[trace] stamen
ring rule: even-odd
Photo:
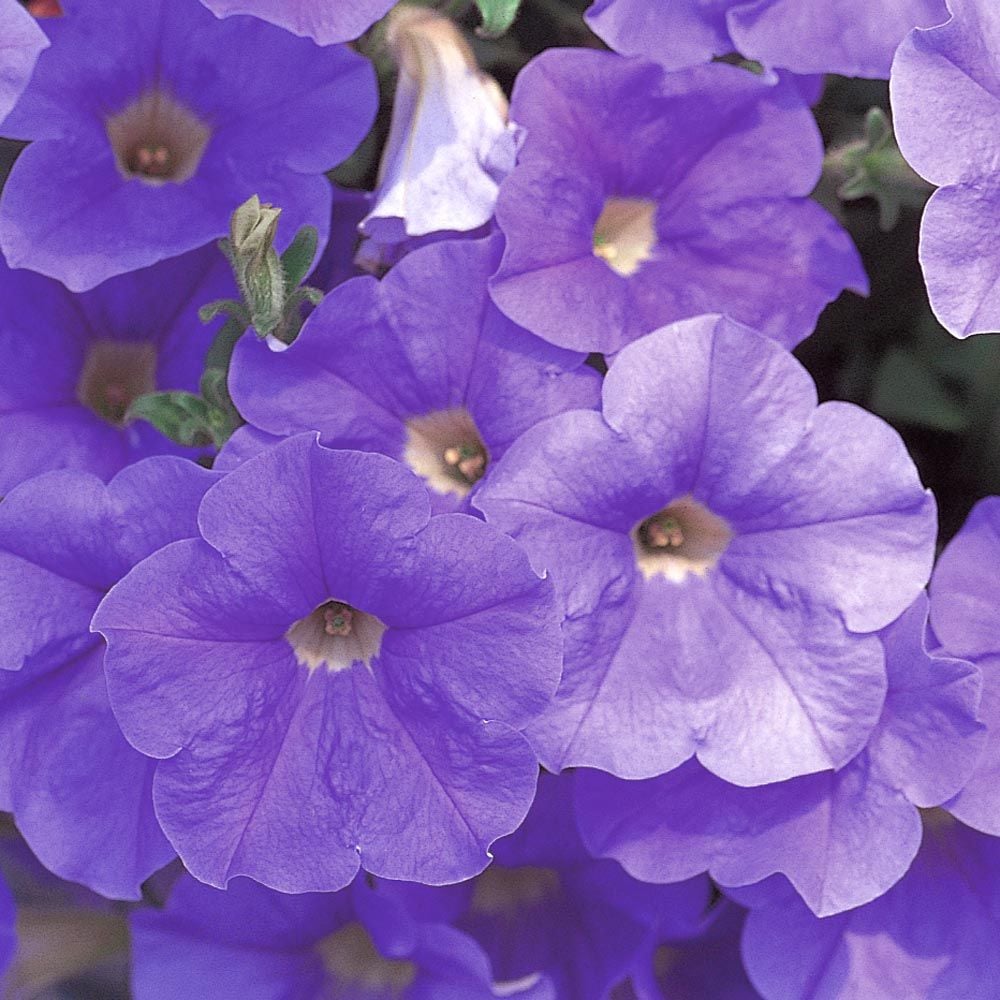
[[[159,185],[167,182],[182,183],[195,173],[211,134],[209,128],[189,109],[165,92],[155,89],[146,93],[123,110],[107,120],[106,128],[120,170],[124,177],[138,179],[148,184]]]
[[[170,150],[164,145],[142,145],[135,150],[130,157],[128,165],[131,172],[137,174],[143,174],[149,177],[168,177],[170,173],[171,161]]]
[[[444,463],[463,481],[471,485],[476,483],[484,474],[487,460],[485,450],[481,444],[468,442],[446,448],[443,455]]]
[[[323,607],[322,614],[325,623],[324,630],[327,635],[334,636],[346,636],[351,634],[354,612],[349,606],[338,602],[331,602]]]
[[[470,414],[465,408],[458,407],[411,418],[407,421],[407,441],[403,460],[437,492],[465,496],[484,475],[489,464],[489,453]]]
[[[654,549],[669,548],[677,548],[683,545],[684,541],[683,531],[679,523],[675,518],[664,515],[657,515],[647,520],[640,528],[640,540],[647,546]]]
[[[728,524],[691,496],[681,498],[638,524],[631,532],[637,565],[646,578],[662,575],[672,582],[680,582],[691,573],[702,577],[716,566],[734,536]]]
[[[331,600],[322,604],[311,613],[293,624],[285,635],[300,664],[311,671],[322,666],[332,673],[349,668],[356,662],[369,667],[379,653],[386,626],[375,616],[359,610],[344,602]]]
[[[655,215],[656,203],[648,199],[611,197],[607,200],[595,225],[593,236],[593,254],[604,260],[618,274],[627,277],[635,273],[643,263],[651,257],[656,244]]]

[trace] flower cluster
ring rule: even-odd
[[[956,338],[1000,327],[997,154],[1000,113],[1000,16],[986,0],[840,0],[819,6],[784,0],[599,0],[588,10],[545,4],[576,46],[546,48],[503,74],[512,4],[476,0],[478,13],[386,0],[64,0],[63,5],[0,1],[0,637],[0,994],[31,997],[61,981],[70,995],[165,1000],[560,1000],[950,998],[1000,996],[1000,497],[981,499],[954,538],[938,538],[938,504],[897,429],[876,413],[824,391],[795,354],[835,298],[875,293],[839,202],[870,195],[898,208],[931,181],[920,250],[933,309]],[[829,151],[811,105],[826,73],[889,77],[902,153],[881,113],[868,114],[866,138]]]

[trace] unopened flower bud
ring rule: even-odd
[[[283,316],[287,289],[284,270],[274,246],[274,241],[281,209],[268,204],[263,204],[255,194],[234,211],[231,221],[231,238],[230,249],[235,275],[252,320],[252,325],[260,336],[265,337],[275,329]]]
[[[374,208],[360,225],[364,234],[379,243],[392,244],[413,237],[441,231],[470,231],[487,223],[493,214],[499,182],[512,167],[516,156],[518,130],[507,122],[507,101],[495,80],[479,71],[472,50],[451,20],[426,8],[400,4],[388,16],[387,42],[400,69],[390,133],[381,164]]]

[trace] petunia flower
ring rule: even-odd
[[[39,55],[50,43],[33,18],[17,0],[0,0],[0,125],[14,106],[29,80]]]
[[[346,48],[323,48],[251,17],[218,20],[196,0],[134,0],[126,4],[76,0],[67,16],[42,22],[51,41],[16,109],[2,126],[5,135],[33,142],[17,159],[0,198],[0,246],[10,266],[41,271],[80,292],[108,278],[193,249],[228,233],[230,213],[253,193],[281,207],[289,234],[308,222],[317,227],[324,245],[331,213],[331,186],[322,173],[349,155],[367,131],[375,114],[376,92],[371,66]]]
[[[1000,623],[996,614],[1000,603],[1000,497],[988,497],[976,504],[963,527],[940,556],[931,581],[931,622],[936,635],[948,653],[967,657],[979,666],[983,679],[983,693],[980,714],[988,729],[987,744],[975,772],[956,797],[947,804],[949,811],[967,825],[992,835],[1000,835]]]
[[[21,833],[48,870],[114,898],[138,898],[140,883],[175,856],[154,815],[150,786],[154,764],[125,741],[112,713],[104,673],[105,641],[90,631],[90,618],[107,590],[136,563],[166,543],[195,534],[198,502],[217,475],[177,457],[156,457],[127,467],[106,485],[90,474],[65,470],[46,473],[13,489],[0,504],[0,697],[0,809],[13,812]]]
[[[500,995],[528,1000],[556,1000],[548,986],[540,981],[496,987],[487,958],[471,939],[440,920],[433,905],[409,909],[408,886],[381,882],[370,886],[362,878],[340,892],[285,895],[239,878],[224,892],[184,877],[176,884],[164,911],[139,910],[132,916],[133,989],[136,1000],[186,1000],[191,997],[241,998],[245,1000],[319,1000],[492,1000]]]
[[[6,882],[0,876],[0,978],[2,978],[12,959],[16,950],[17,940],[15,928],[15,910],[14,901]]]
[[[578,1000],[601,1000],[660,936],[691,937],[701,929],[711,891],[706,877],[694,878],[676,885],[650,886],[629,877],[615,861],[595,859],[585,848],[577,830],[573,812],[571,776],[556,777],[542,773],[538,794],[524,824],[514,833],[495,844],[493,864],[469,884],[467,908],[454,922],[483,946],[499,979],[517,981],[541,974],[555,985],[558,996]]]
[[[387,18],[386,41],[399,68],[390,133],[382,156],[373,207],[361,224],[362,232],[379,244],[399,244],[408,239],[436,232],[467,232],[485,225],[492,219],[500,180],[514,167],[519,130],[507,122],[508,102],[496,81],[480,71],[471,49],[451,20],[429,9],[401,4]]]
[[[925,813],[922,845],[908,873],[886,894],[860,908],[822,919],[814,916],[793,892],[769,892],[765,902],[751,909],[744,930],[742,950],[748,975],[765,1000],[809,996],[821,1000],[850,997],[920,998],[924,1000],[951,1000],[1000,996],[1000,958],[996,946],[996,924],[1000,911],[1000,840],[968,829],[941,809]]]
[[[108,686],[123,731],[136,747],[159,760],[153,790],[158,817],[189,870],[202,881],[220,886],[239,873],[288,892],[342,888],[362,869],[388,878],[443,883],[470,877],[487,866],[489,844],[518,826],[533,798],[538,762],[520,731],[546,706],[559,678],[562,647],[551,585],[535,575],[515,542],[475,518],[455,513],[431,518],[428,492],[407,468],[383,456],[322,448],[312,435],[300,435],[277,445],[233,471],[207,493],[199,511],[200,538],[166,547],[134,569],[104,600],[93,622],[109,639]]]
[[[875,635],[910,605],[930,576],[936,530],[935,507],[897,433],[877,418],[847,403],[816,404],[815,387],[802,366],[779,346],[729,319],[707,316],[664,328],[620,352],[603,383],[603,413],[576,411],[557,415],[526,431],[501,459],[474,499],[487,518],[523,543],[537,569],[551,571],[565,616],[566,663],[557,699],[528,733],[547,769],[589,765],[632,780],[666,773],[695,755],[710,772],[734,784],[752,786],[843,766],[863,748],[878,720],[887,690],[882,646]]]
[[[846,287],[864,293],[868,284],[856,249],[832,217],[807,197],[821,176],[822,146],[816,124],[796,85],[788,78],[770,84],[736,66],[712,65],[670,75],[657,65],[604,52],[573,50],[545,51],[521,72],[514,88],[510,119],[527,130],[516,167],[502,183],[496,209],[497,223],[507,240],[504,255],[490,286],[494,301],[512,320],[555,344],[575,350],[613,352],[663,324],[709,312],[724,312],[791,347],[810,333],[821,309]]]
[[[664,777],[629,783],[595,772],[582,772],[577,783],[578,814],[585,843],[597,854],[618,859],[634,877],[653,882],[672,882],[706,870],[725,887],[755,883],[777,872],[783,872],[815,914],[825,916],[858,906],[883,894],[904,875],[918,849],[921,837],[920,808],[942,805],[967,783],[983,748],[984,727],[975,721],[980,695],[980,671],[965,661],[928,655],[923,644],[929,602],[922,594],[909,610],[881,633],[889,681],[887,697],[878,723],[866,747],[844,768],[800,777],[778,784],[745,789],[725,783],[692,760]]]
[[[648,57],[673,70],[707,62],[713,57],[735,52],[775,68],[784,68],[799,73],[835,73],[847,76],[887,78],[895,49],[910,29],[943,23],[949,17],[944,0],[827,0],[821,4],[795,0],[664,0],[658,4],[641,0],[596,0],[586,12],[587,23],[612,49],[626,55]]]
[[[380,452],[405,463],[431,488],[436,510],[462,507],[492,465],[520,433],[538,421],[563,410],[597,405],[601,381],[596,371],[584,365],[585,356],[553,347],[515,326],[490,302],[486,283],[496,266],[502,240],[482,241],[448,241],[412,252],[381,281],[365,276],[336,288],[319,306],[289,349],[277,354],[253,338],[243,338],[234,354],[229,386],[234,399],[250,425],[240,431],[221,459],[223,468],[256,449],[254,444],[314,429],[328,446]]]
[[[55,280],[27,271],[9,269],[0,261],[0,352],[9,362],[0,365],[0,495],[35,474],[57,468],[85,469],[106,480],[126,465],[148,455],[182,450],[148,424],[128,418],[129,405],[141,394],[157,390],[197,390],[212,335],[198,318],[198,307],[235,292],[231,271],[215,247],[207,247],[108,281],[85,294],[73,294]]]
[[[996,175],[1000,105],[1000,79],[997,72],[997,53],[1000,49],[1000,9],[990,0],[948,0],[953,16],[944,26],[914,32],[901,44],[893,67],[891,93],[895,128],[901,151],[915,171],[938,188],[926,205],[921,228],[920,258],[932,308],[940,322],[957,338],[1000,329],[1000,241],[997,236],[1000,219],[1000,187]]]
[[[708,926],[704,933],[690,939],[665,941],[648,950],[644,960],[634,968],[628,981],[613,994],[614,1000],[740,1000],[759,1000],[759,995],[752,987],[743,968],[740,952],[740,942],[746,911],[723,897],[713,905]]]
[[[348,41],[356,38],[389,11],[397,0],[201,0],[205,5],[220,18],[235,14],[249,14],[270,22],[298,35],[310,38],[322,45]]]

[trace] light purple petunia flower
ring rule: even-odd
[[[839,772],[827,771],[757,788],[740,788],[721,781],[693,760],[667,775],[646,781],[626,782],[598,772],[582,772],[577,785],[577,802],[583,837],[593,852],[618,859],[633,876],[648,881],[670,882],[706,870],[722,885],[742,886],[783,871],[816,915],[824,916],[858,906],[878,897],[902,877],[916,854],[922,834],[918,807],[939,806],[966,783],[981,753],[985,728],[975,722],[980,693],[980,671],[965,661],[930,657],[923,644],[928,602],[923,594],[906,613],[881,633],[890,685],[882,715],[865,749]]]
[[[788,78],[770,84],[741,69],[718,64],[669,75],[656,64],[578,48],[545,52],[521,71],[514,89],[510,118],[528,132],[516,167],[501,185],[495,216],[507,242],[500,269],[489,285],[495,302],[516,322],[553,343],[576,350],[612,352],[666,323],[709,312],[725,312],[791,347],[810,333],[821,309],[845,288],[867,292],[867,280],[855,247],[832,217],[807,197],[821,176],[822,144],[816,125],[796,86]]]
[[[183,451],[147,423],[125,421],[128,407],[138,395],[158,389],[196,391],[213,333],[198,320],[197,308],[215,299],[236,294],[233,279],[226,261],[215,247],[207,247],[111,280],[84,294],[74,294],[52,279],[27,271],[8,269],[0,260],[0,355],[9,360],[0,365],[0,495],[37,473],[57,468],[84,469],[106,479],[131,462],[151,454]]]
[[[820,1000],[842,1000],[846,998],[919,998],[923,1000],[956,1000],[960,998],[990,998],[1000,995],[1000,954],[996,946],[1000,906],[1000,840],[968,829],[941,810],[932,810],[924,819],[923,843],[910,870],[890,891],[865,906],[825,919],[814,916],[792,891],[768,893],[765,904],[750,910],[741,946],[748,975],[765,1000],[783,1000],[806,996]],[[859,846],[859,856],[870,847],[868,843]]]
[[[178,457],[156,457],[127,467],[106,485],[90,474],[66,470],[47,473],[15,488],[0,504],[0,711],[0,808],[14,813],[18,827],[39,858],[51,871],[115,898],[138,898],[140,882],[175,856],[155,819],[150,791],[154,763],[134,750],[122,736],[109,704],[103,666],[105,642],[90,631],[90,618],[106,591],[136,563],[163,545],[196,534],[196,513],[201,496],[218,476]]]
[[[816,404],[815,386],[800,364],[778,345],[729,319],[707,316],[666,327],[620,352],[603,383],[603,413],[580,411],[555,416],[524,433],[495,467],[474,501],[490,520],[524,544],[537,570],[551,570],[566,616],[566,667],[556,701],[528,733],[547,769],[590,765],[628,779],[667,773],[694,755],[717,776],[738,785],[757,785],[845,765],[863,747],[879,718],[887,685],[881,645],[872,633],[899,617],[929,578],[936,531],[935,509],[897,433],[881,420],[847,403]]]
[[[259,1000],[491,1000],[499,995],[527,1000],[556,1000],[546,983],[513,984],[496,993],[488,959],[472,940],[441,920],[440,905],[413,895],[415,887],[381,882],[371,887],[361,878],[342,892],[283,895],[244,879],[235,879],[227,891],[216,890],[185,876],[174,888],[164,911],[141,910],[132,915],[133,989],[136,1000],[188,1000],[192,997]]]
[[[949,544],[937,562],[931,584],[931,621],[935,633],[948,652],[967,657],[980,667],[983,677],[983,693],[980,715],[989,728],[987,745],[975,773],[956,798],[948,803],[948,810],[966,824],[991,835],[1000,835],[1000,618],[1000,497],[988,497],[974,507],[961,531]]]
[[[558,996],[578,1000],[603,1000],[610,989],[627,975],[639,956],[662,936],[691,937],[701,929],[710,896],[709,882],[703,877],[668,886],[648,886],[629,877],[615,861],[593,859],[584,846],[577,830],[572,803],[572,777],[541,774],[538,794],[525,822],[516,832],[494,845],[494,863],[471,883],[467,910],[455,923],[484,946],[498,979],[516,981],[542,973],[555,984]]]
[[[410,471],[381,455],[323,449],[311,435],[299,435],[248,461],[207,492],[199,513],[200,539],[170,545],[134,569],[104,600],[93,622],[109,639],[107,666],[111,699],[127,737],[144,752],[161,759],[153,786],[157,815],[191,873],[216,886],[241,873],[286,892],[341,888],[362,868],[387,878],[443,883],[470,877],[486,867],[488,845],[519,825],[534,795],[538,761],[519,731],[548,704],[561,670],[561,641],[551,585],[534,574],[519,546],[500,532],[465,514],[430,515],[429,494]]]
[[[440,232],[469,232],[489,223],[493,216],[499,183],[515,164],[519,130],[508,123],[508,101],[495,80],[479,70],[473,51],[453,21],[431,9],[401,3],[387,19],[386,42],[399,68],[390,131],[380,163],[378,182],[371,211],[362,222],[361,230],[378,244],[398,245],[410,238]]]
[[[1000,50],[1000,8],[991,0],[949,0],[954,17],[942,27],[912,33],[900,47],[892,70],[891,93],[896,133],[903,155],[917,172],[940,189],[932,195],[924,211],[921,233],[920,258],[933,310],[942,324],[957,337],[1000,330],[1000,185],[996,170],[1000,129],[1000,79],[997,54]]]
[[[235,14],[247,14],[261,18],[301,36],[311,38],[321,45],[348,41],[356,38],[384,15],[394,4],[396,0],[203,0],[201,1],[220,18]]]
[[[709,0],[596,0],[585,14],[590,27],[615,50],[625,55],[648,57],[673,70],[707,62],[715,56],[736,52],[771,67],[788,69],[798,73],[837,73],[848,76],[887,78],[895,49],[911,28],[939,24],[949,16],[943,0],[827,0],[821,4],[795,0]]]
[[[597,406],[601,377],[584,363],[585,356],[556,348],[519,328],[500,313],[487,296],[487,278],[494,272],[502,242],[495,238],[481,241],[448,241],[412,252],[380,282],[368,276],[345,284],[326,297],[288,350],[276,354],[258,340],[246,337],[236,346],[229,385],[236,404],[252,426],[240,430],[221,461],[225,468],[266,440],[261,434],[284,436],[317,429],[328,446],[380,452],[408,464],[431,488],[436,510],[462,507],[486,471],[521,433],[540,420],[567,409]]]
[[[0,200],[0,246],[10,265],[42,271],[76,290],[89,289],[108,278],[190,250],[228,232],[231,212],[253,193],[282,207],[284,230],[291,235],[302,223],[316,225],[325,244],[331,205],[331,186],[322,173],[349,155],[370,127],[377,104],[371,65],[347,48],[323,48],[251,17],[219,21],[196,0],[134,0],[126,4],[76,0],[68,16],[44,21],[52,45],[39,59],[33,78],[2,130],[11,137],[33,141],[15,163]]]
[[[39,55],[50,43],[36,21],[17,0],[0,0],[0,125],[15,105],[30,78]]]

